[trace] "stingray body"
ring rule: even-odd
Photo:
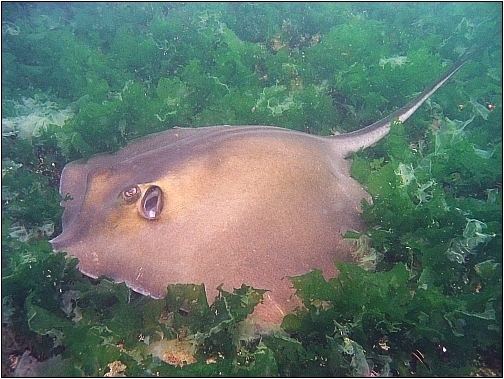
[[[115,154],[95,156],[84,162],[72,162],[64,168],[60,188],[63,197],[70,195],[71,199],[64,201],[63,233],[51,242],[56,250],[65,251],[78,258],[80,271],[92,277],[104,275],[125,283],[136,291],[155,297],[164,297],[168,283],[204,283],[210,300],[220,284],[227,291],[244,283],[267,290],[264,303],[257,307],[254,314],[260,321],[278,323],[286,313],[299,305],[288,278],[319,268],[327,278],[335,275],[335,261],[349,261],[352,248],[342,237],[347,230],[362,230],[363,226],[360,216],[360,202],[369,196],[350,175],[347,156],[357,150],[371,145],[386,135],[393,120],[405,121],[422,103],[461,67],[457,65],[409,104],[388,117],[356,132],[330,137],[322,137],[270,126],[220,126],[197,128],[175,128],[137,140]]]

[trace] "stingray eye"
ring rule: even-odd
[[[132,203],[136,201],[140,196],[141,195],[141,191],[139,187],[135,185],[135,186],[130,187],[122,191],[121,194],[123,200],[128,203]]]
[[[157,186],[150,186],[147,190],[142,200],[140,210],[143,217],[149,220],[153,220],[158,218],[161,212],[163,205],[163,194],[161,188]]]

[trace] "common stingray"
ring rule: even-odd
[[[104,275],[127,285],[135,291],[158,298],[165,296],[168,283],[204,283],[209,300],[216,295],[218,285],[229,291],[244,283],[256,288],[267,289],[263,303],[256,307],[253,316],[260,322],[278,324],[285,314],[300,305],[288,278],[316,269],[320,269],[325,277],[336,276],[335,262],[351,260],[352,247],[342,236],[347,230],[364,230],[360,215],[361,201],[370,197],[355,179],[350,176],[348,157],[354,152],[374,144],[386,135],[395,119],[403,123],[461,67],[462,63],[454,65],[447,73],[408,104],[382,120],[354,132],[334,136],[322,137],[272,126],[216,126],[196,128],[173,128],[132,142],[117,153],[94,156],[86,161],[71,162],[64,167],[59,190],[63,198],[69,195],[70,200],[63,201],[62,234],[51,241],[55,251],[65,251],[79,259],[79,268],[85,274],[94,278]]]

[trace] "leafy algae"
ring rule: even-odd
[[[502,170],[501,5],[497,3],[377,3],[298,3],[80,4],[8,3],[2,5],[3,107],[7,128],[2,130],[2,305],[2,374],[12,374],[14,360],[19,359],[17,374],[31,367],[46,376],[158,376],[310,376],[394,375],[445,376],[477,374],[482,366],[502,375]],[[354,264],[339,264],[339,277],[327,281],[316,271],[291,279],[306,308],[284,317],[283,332],[252,339],[240,335],[240,325],[264,294],[245,285],[231,293],[221,290],[217,299],[206,299],[201,285],[171,285],[164,300],[149,299],[104,278],[93,280],[79,274],[76,260],[52,252],[47,240],[51,225],[59,233],[61,212],[57,187],[62,166],[71,160],[121,148],[131,139],[176,126],[197,126],[215,124],[271,124],[324,135],[358,129],[397,109],[473,46],[480,46],[479,54],[404,125],[395,123],[387,139],[353,157],[352,172],[373,197],[373,204],[363,204],[367,232],[351,236],[361,244],[357,254],[364,269]]]

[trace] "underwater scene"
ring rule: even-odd
[[[2,286],[2,376],[197,376],[337,376],[502,376],[502,2],[433,3],[258,3],[250,2],[224,3],[52,3],[2,2]]]

